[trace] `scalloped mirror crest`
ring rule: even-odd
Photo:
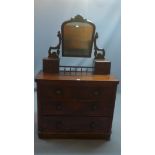
[[[74,22],[86,22],[87,20],[88,19],[84,19],[81,15],[77,15],[73,18],[71,18],[71,21]]]

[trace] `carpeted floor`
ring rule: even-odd
[[[122,94],[118,93],[116,99],[114,117],[113,122],[111,139],[110,141],[98,140],[52,140],[44,140],[38,139],[37,132],[37,111],[36,104],[37,106],[36,92],[35,95],[35,99],[34,97],[35,103],[35,112],[34,129],[35,129],[34,133],[34,137],[35,155],[81,155],[121,155],[121,95]]]

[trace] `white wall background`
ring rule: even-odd
[[[71,18],[78,14],[82,15],[83,17],[92,21],[96,26],[96,31],[98,32],[99,36],[97,43],[100,48],[104,48],[106,52],[106,58],[112,62],[111,70],[111,74],[115,75],[121,81],[121,30],[120,32],[121,26],[121,0],[35,0],[34,7],[34,13],[35,17],[34,24],[34,58],[35,56],[34,65],[34,72],[35,74],[42,69],[42,58],[47,57],[48,53],[48,49],[51,45],[55,46],[58,42],[57,33],[58,30],[61,30],[61,26],[62,22]],[[87,66],[92,64],[94,58],[86,58],[88,59],[82,58],[61,58],[61,65],[85,65]],[[119,88],[120,91],[120,85]]]

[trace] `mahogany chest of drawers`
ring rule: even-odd
[[[36,77],[35,80],[37,83],[37,91],[38,113],[38,134],[40,138],[91,138],[104,139],[109,140],[111,133],[112,124],[114,108],[115,104],[116,91],[118,82],[113,76],[109,75],[92,75],[94,74],[86,75],[64,75],[60,73],[52,74],[40,72]]]

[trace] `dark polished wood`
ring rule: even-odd
[[[110,138],[111,134],[107,134],[96,132],[98,133],[94,133],[92,134],[93,133],[83,132],[77,132],[75,135],[75,132],[60,132],[62,133],[52,132],[53,133],[49,132],[42,132],[38,131],[38,137],[42,139],[99,139],[103,140],[104,139],[108,141],[109,139],[110,141]]]
[[[60,51],[60,49],[62,38],[60,31],[59,30],[57,35],[59,39],[59,41],[58,45],[53,47],[54,46],[50,46],[48,52],[48,56],[49,58],[53,58],[53,53],[56,54],[56,57],[59,57]],[[56,49],[58,51],[56,52],[51,53],[52,48],[53,49]],[[55,56],[54,55],[54,57],[55,57]]]
[[[103,59],[95,59],[94,62],[94,74],[99,74],[103,75],[110,74],[111,66],[111,62],[107,60]]]
[[[40,119],[41,123],[39,127],[39,130],[43,132],[90,132],[92,133],[100,131],[105,133],[108,134],[110,130],[111,126],[111,118],[109,117],[96,117],[88,116],[90,117],[82,116],[74,116],[70,117],[70,115],[66,116],[67,115],[63,116],[42,116]]]
[[[47,57],[49,58],[44,58],[43,61],[43,72],[46,73],[58,73],[59,71],[59,58],[51,58]]]
[[[38,82],[46,82],[44,81],[48,82],[49,81],[54,83],[58,81],[59,82],[65,82],[63,81],[67,82],[68,81],[67,85],[68,84],[72,82],[76,82],[75,81],[79,82],[81,81],[88,82],[90,81],[94,83],[95,81],[97,85],[99,81],[100,82],[107,83],[109,85],[113,84],[117,84],[120,82],[112,75],[93,75],[93,73],[88,74],[86,75],[87,74],[73,75],[72,73],[72,76],[64,74],[64,72],[59,72],[59,74],[56,73],[54,74],[45,73],[41,71],[36,75],[35,81]]]
[[[52,57],[53,59],[53,53],[54,53],[54,58],[56,54],[56,56],[59,57],[61,44],[62,42],[62,56],[73,57],[91,57],[92,49],[94,43],[94,53],[95,59],[105,59],[105,52],[104,48],[99,48],[97,45],[98,34],[99,33],[95,32],[96,28],[95,24],[89,20],[85,19],[80,15],[76,15],[75,17],[63,22],[61,26],[61,33],[59,30],[57,35],[59,39],[59,42],[57,46],[50,46],[48,52],[48,57]],[[53,52],[52,54],[51,51],[52,49],[58,51],[53,51]]]
[[[57,46],[51,46],[48,51],[48,58],[43,59],[43,71],[39,72],[35,79],[37,86],[37,95],[38,117],[38,134],[39,138],[64,138],[97,139],[101,139],[110,140],[112,124],[117,86],[119,82],[114,76],[110,75],[111,62],[105,59],[105,52],[103,48],[98,48],[96,42],[99,34],[94,35],[95,33],[95,25],[91,22],[85,19],[82,16],[78,15],[70,20],[63,23],[61,27],[61,33],[59,30],[57,35],[59,39],[59,42]],[[63,66],[59,65],[59,57],[61,45],[62,42],[62,56],[79,57],[91,57],[93,44],[94,42],[94,54],[95,58],[93,66]],[[58,50],[56,51],[51,51],[52,50]]]
[[[96,41],[98,38],[98,33],[96,32],[94,39],[94,53],[95,59],[105,59],[105,50],[102,48],[103,49],[99,48],[98,47]],[[100,52],[102,53],[98,53],[98,51]]]
[[[82,138],[86,139],[90,138],[95,139],[104,139],[108,140],[110,139],[112,123],[114,109],[115,103],[116,92],[118,81],[113,76],[109,75],[94,75],[93,73],[88,75],[66,75],[62,73],[53,74],[41,72],[35,78],[37,85],[38,107],[38,136],[41,138]]]

